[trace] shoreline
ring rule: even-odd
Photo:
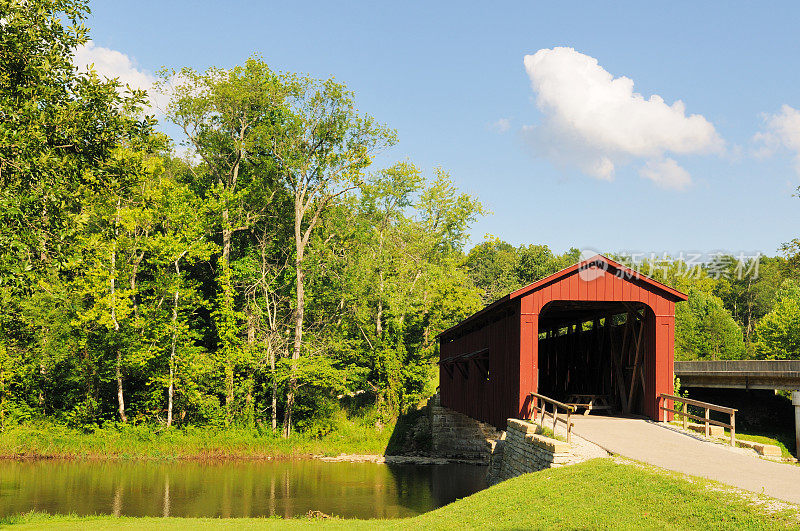
[[[352,454],[344,453],[334,456],[318,454],[276,455],[232,455],[228,454],[224,455],[205,454],[193,455],[164,457],[144,456],[97,455],[53,454],[24,453],[0,455],[0,461],[16,461],[20,462],[39,461],[123,461],[127,462],[136,461],[184,461],[188,462],[207,461],[239,461],[244,462],[269,461],[316,460],[333,463],[340,462],[358,463],[428,465],[463,464],[479,466],[489,466],[485,461],[453,458],[426,456],[370,454]]]
[[[468,464],[473,465],[488,466],[487,462],[480,460],[475,460],[443,457],[403,455],[356,454],[341,454],[338,456],[315,456],[313,458],[328,462],[371,462],[381,464],[407,464],[430,465],[457,464]]]

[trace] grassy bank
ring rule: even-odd
[[[510,480],[439,509],[414,518],[398,520],[355,520],[302,518],[290,520],[268,519],[217,519],[78,517],[27,515],[0,521],[6,524],[15,524],[24,529],[46,526],[56,529],[136,528],[183,529],[187,528],[232,529],[290,529],[323,526],[332,529],[372,529],[377,528],[434,529],[489,528],[495,529],[566,528],[678,529],[713,528],[760,529],[796,528],[800,523],[800,508],[784,504],[771,505],[757,495],[741,495],[714,482],[681,476],[658,469],[634,464],[619,464],[610,459],[598,459],[583,464],[529,474]]]
[[[794,433],[786,432],[769,432],[747,433],[739,433],[737,430],[736,435],[737,439],[773,445],[779,447],[783,458],[793,457],[794,445]],[[725,435],[729,436],[729,430],[725,430]]]
[[[736,430],[736,436],[737,440],[757,442],[777,446],[781,451],[782,457],[787,458],[794,456],[795,443],[793,431],[757,431],[753,430],[743,431]],[[722,440],[728,440],[730,436],[730,430],[724,429],[724,436]],[[682,427],[682,421],[673,421],[669,423],[680,428]]]
[[[0,435],[0,457],[120,458],[127,459],[228,458],[295,457],[309,455],[337,455],[341,453],[368,454],[383,454],[394,430],[394,423],[377,428],[373,425],[366,425],[359,419],[345,419],[336,423],[335,429],[325,435],[314,437],[300,433],[284,438],[268,429],[193,427],[167,429],[161,426],[146,425],[134,426],[110,426],[88,430],[70,428],[63,425],[45,422],[24,424],[6,428]]]

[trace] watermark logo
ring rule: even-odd
[[[761,252],[728,252],[721,250],[709,251],[711,252],[687,251],[679,251],[679,253],[626,251],[610,256],[627,268],[614,271],[615,276],[629,279],[641,274],[656,278],[679,277],[698,279],[704,276],[717,280],[722,279],[737,280],[758,279],[760,262],[763,255]],[[585,264],[579,272],[580,279],[590,281],[600,277],[609,269],[608,264],[598,259]],[[601,253],[594,249],[588,248],[581,251],[581,263],[586,261]]]
[[[593,260],[581,266],[578,273],[581,280],[589,282],[597,279],[603,276],[608,269],[608,264],[605,260],[597,259],[598,260]],[[594,249],[589,248],[581,250],[580,259],[581,263],[590,260],[601,253]]]

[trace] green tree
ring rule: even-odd
[[[477,245],[470,250],[466,258],[466,264],[470,272],[470,276],[475,284],[482,292],[482,300],[484,304],[489,304],[520,287],[520,281],[518,273],[519,256],[516,247],[493,236],[487,236],[486,240]]]
[[[78,73],[72,64],[72,49],[87,41],[87,31],[82,22],[88,13],[85,1],[55,0],[5,1],[0,9],[3,25],[0,34],[0,208],[0,286],[11,305],[5,309],[14,317],[6,321],[0,339],[11,356],[24,356],[16,366],[34,369],[39,377],[26,379],[25,387],[37,390],[37,402],[42,411],[48,409],[46,387],[59,385],[50,373],[75,351],[67,346],[69,323],[62,310],[71,304],[64,277],[75,242],[77,216],[86,196],[116,182],[122,184],[129,178],[119,172],[125,169],[127,156],[120,146],[133,153],[148,144],[152,119],[137,119],[145,95],[140,91],[124,93],[117,80],[101,80],[92,73]]]
[[[260,58],[252,57],[244,65],[228,69],[211,68],[202,74],[186,67],[178,73],[171,71],[162,71],[160,89],[171,91],[172,98],[168,108],[168,118],[182,129],[192,150],[203,162],[193,170],[193,185],[217,213],[221,236],[220,271],[218,275],[219,291],[215,315],[220,349],[224,360],[226,424],[233,422],[236,363],[241,361],[240,329],[242,318],[241,307],[237,305],[231,257],[234,233],[250,228],[262,213],[271,195],[268,183],[272,179],[274,162],[271,154],[286,111],[286,100],[301,88],[292,76],[275,73]],[[256,192],[265,188],[267,193],[258,196],[259,202],[251,201]]]
[[[153,132],[154,119],[141,116],[145,94],[73,68],[71,51],[88,39],[86,3],[80,0],[5,1],[0,7],[0,305],[0,426],[46,414],[78,427],[110,421],[178,424],[257,423],[268,410],[275,430],[283,408],[283,434],[296,428],[317,435],[329,430],[339,396],[373,393],[380,412],[388,418],[418,402],[430,389],[435,370],[436,334],[480,308],[480,291],[464,253],[470,226],[484,211],[478,199],[462,192],[441,168],[429,180],[409,161],[369,174],[375,154],[396,142],[394,132],[356,109],[354,95],[338,82],[275,72],[256,56],[236,68],[163,72],[161,86],[172,94],[167,116],[183,130],[191,157],[177,159],[168,138]],[[562,259],[542,245],[510,250],[504,269],[516,284],[555,270]],[[494,267],[474,260],[488,282]]]
[[[420,316],[423,324],[422,347],[433,353],[435,335],[432,330],[441,331],[460,320],[458,315],[445,315],[432,305],[436,294],[445,294],[451,282],[457,285],[465,281],[466,275],[459,279],[458,273],[465,272],[463,266],[464,257],[463,249],[469,238],[468,229],[477,218],[485,213],[484,207],[476,197],[458,191],[449,174],[441,169],[435,169],[436,176],[422,192],[416,206],[417,213],[409,236],[412,265],[416,265],[415,278],[419,279],[421,298],[417,297],[421,306]],[[470,304],[464,304],[464,318],[479,307],[479,300],[475,296]]]
[[[172,426],[176,381],[183,380],[177,375],[178,370],[193,353],[192,345],[196,339],[189,326],[189,316],[200,304],[194,287],[181,268],[203,260],[207,260],[216,249],[215,245],[208,240],[204,208],[198,198],[187,186],[176,181],[167,174],[159,179],[149,198],[150,202],[155,208],[159,230],[150,243],[150,251],[160,277],[171,295],[171,315],[169,325],[169,343],[166,427]]]
[[[688,301],[676,305],[676,320],[675,343],[676,359],[687,360],[713,360],[740,359],[745,355],[742,331],[718,297],[696,288],[690,288],[688,292]]]
[[[306,297],[306,251],[312,235],[328,209],[347,192],[357,187],[365,170],[371,163],[375,152],[395,143],[395,133],[377,122],[371,116],[360,114],[356,108],[353,94],[342,85],[332,80],[319,81],[305,78],[287,102],[287,111],[280,130],[274,135],[270,154],[277,161],[278,171],[293,199],[295,292],[294,297],[294,332],[284,419],[284,435],[288,436],[292,429],[292,416],[298,384],[296,372],[302,352]]]
[[[310,293],[308,304],[309,331],[306,346],[311,357],[325,351],[348,393],[368,393],[374,396],[378,411],[386,419],[420,401],[431,380],[436,346],[435,335],[480,307],[478,294],[468,277],[463,254],[467,228],[480,212],[480,204],[472,197],[457,190],[448,175],[440,169],[429,182],[413,164],[405,162],[372,174],[361,186],[361,193],[342,202],[330,211],[312,239],[307,279]]]
[[[781,285],[786,261],[779,257],[772,258],[768,257],[751,258],[743,262],[733,256],[723,256],[716,259],[722,266],[723,275],[715,282],[714,293],[722,299],[726,307],[743,329],[746,344],[750,344],[755,326],[771,309],[776,299],[776,294]]]
[[[121,422],[127,422],[124,386],[124,373],[131,357],[141,352],[142,331],[138,305],[139,269],[146,253],[147,238],[155,230],[145,190],[154,173],[159,171],[158,156],[126,148],[118,148],[102,176],[103,187],[99,190],[86,193],[82,210],[74,219],[79,230],[71,266],[74,278],[69,288],[81,299],[82,309],[76,316],[83,326],[96,327],[102,337],[99,341],[110,351],[113,362],[118,414]]]
[[[372,179],[361,186],[361,199],[359,207],[359,214],[364,225],[359,228],[368,240],[367,244],[371,252],[360,255],[368,258],[368,262],[360,265],[362,270],[370,272],[369,284],[377,288],[372,296],[363,294],[369,298],[374,298],[374,331],[378,340],[382,339],[385,325],[384,309],[389,304],[386,284],[392,281],[392,261],[397,259],[400,223],[405,219],[406,211],[413,203],[413,194],[418,191],[423,181],[420,170],[410,163],[406,162],[397,164],[380,172]]]
[[[786,279],[777,293],[777,299],[773,308],[756,326],[756,352],[761,359],[800,359],[800,283],[794,280]]]
[[[572,248],[562,255],[555,255],[547,245],[522,245],[517,248],[496,238],[492,237],[474,247],[467,256],[467,263],[470,270],[470,276],[477,287],[483,291],[482,299],[486,305],[516,290],[580,261],[580,250]]]
[[[545,245],[532,245],[524,245],[519,247],[518,252],[519,259],[516,266],[516,275],[519,280],[520,287],[532,283],[553,273],[561,269],[561,260]]]

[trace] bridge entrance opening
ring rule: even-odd
[[[576,406],[583,414],[598,413],[646,414],[645,398],[653,394],[655,387],[655,314],[647,305],[636,302],[570,301],[553,301],[544,306],[539,316],[538,337],[538,385],[539,393]]]

